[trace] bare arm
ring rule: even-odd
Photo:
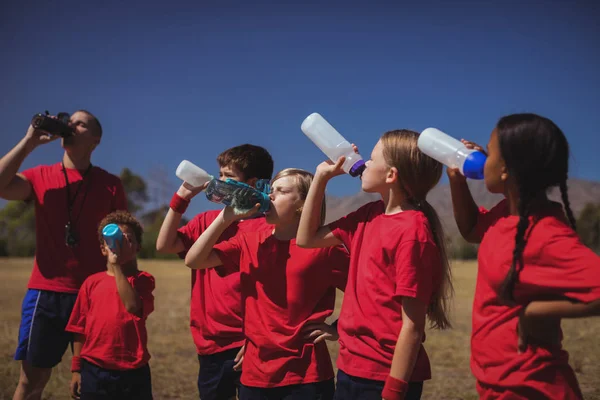
[[[73,351],[73,355],[76,356],[80,356],[83,345],[85,342],[85,335],[81,334],[74,333]]]
[[[236,215],[231,207],[226,207],[200,236],[189,250],[185,258],[185,265],[192,269],[203,269],[215,267],[222,264],[221,260],[213,248],[224,231],[236,220],[242,219],[254,214],[258,211],[260,204],[258,204],[246,214]]]
[[[524,317],[529,318],[581,318],[600,315],[600,299],[587,303],[577,302],[566,299],[564,300],[534,301],[525,306]]]
[[[161,226],[156,243],[156,248],[158,252],[163,253],[174,254],[179,253],[185,250],[184,244],[177,233],[183,215],[170,208]],[[198,188],[194,188],[185,183],[180,186],[177,192],[178,195],[184,199],[190,200],[197,194],[204,189],[206,185]]]
[[[427,307],[424,303],[414,298],[404,297],[402,300],[402,327],[395,348],[390,372],[390,376],[394,378],[409,382],[415,365],[422,341],[422,337],[425,327]]]
[[[339,239],[335,237],[329,228],[320,224],[320,216],[327,183],[331,177],[344,173],[341,167],[344,161],[344,157],[342,157],[333,165],[327,162],[320,164],[311,185],[304,204],[296,239],[297,246],[307,248],[319,248],[336,246],[343,243]]]
[[[448,168],[448,173],[450,184],[452,202],[455,220],[461,234],[466,241],[473,243],[479,243],[481,239],[477,235],[475,231],[479,212],[478,207],[472,196],[466,180],[457,169],[452,169]]]
[[[123,273],[121,267],[117,265],[113,268],[119,295],[127,311],[128,312],[136,316],[141,318],[143,314],[143,303],[141,298],[134,287],[129,282]]]

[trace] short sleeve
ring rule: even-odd
[[[395,262],[395,279],[396,283],[395,296],[416,298],[427,305],[429,304],[434,290],[434,286],[439,280],[439,275],[441,272],[441,263],[439,250],[434,243],[411,240],[401,243],[396,253]]]
[[[360,223],[366,222],[373,207],[377,207],[378,203],[382,203],[381,207],[383,207],[383,202],[375,202],[373,203],[369,203],[361,207],[357,210],[327,225],[335,237],[341,241],[348,249],[351,248],[351,244],[354,234],[357,230]]]
[[[240,271],[240,262],[242,255],[243,248],[242,246],[245,236],[244,234],[235,236],[228,240],[220,242],[213,247],[213,251],[216,252],[222,263],[222,265],[216,268],[217,273],[222,276],[228,275]]]
[[[41,172],[42,166],[37,166],[20,172],[20,174],[24,176],[30,184],[32,188],[31,196],[25,201],[29,201],[37,198],[37,192],[36,188],[37,188],[41,179],[42,174]]]
[[[480,241],[481,241],[484,235],[489,228],[497,221],[501,218],[508,215],[508,203],[506,199],[504,199],[491,209],[487,210],[482,207],[479,208],[479,212],[475,229],[476,234]]]
[[[142,318],[147,318],[154,310],[154,299],[153,292],[155,288],[155,280],[153,276],[145,272],[141,272],[133,277],[128,278],[130,283],[140,297],[142,301],[143,306],[142,313]]]
[[[85,334],[86,318],[89,310],[89,306],[88,285],[84,282],[78,293],[75,303],[68,322],[66,326],[65,331],[72,332],[80,334]]]
[[[344,291],[346,286],[348,277],[349,269],[349,259],[350,261],[349,253],[345,246],[336,246],[329,248],[329,258],[328,262],[332,265],[332,286],[333,286],[342,291]]]
[[[530,301],[532,297],[567,298],[585,303],[600,300],[600,257],[582,243],[576,233],[564,225],[558,233],[550,226],[539,226],[534,229],[543,229],[546,233],[553,231],[549,239],[545,240],[543,245],[537,246],[532,243],[526,244],[524,256],[525,266],[519,275],[519,279],[515,287],[515,297],[519,299],[526,294]],[[527,251],[529,246],[533,247],[534,255]]]

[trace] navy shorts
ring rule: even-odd
[[[233,367],[235,364],[234,360],[240,349],[239,347],[225,351],[205,356],[198,355],[199,364],[200,364],[197,384],[200,398],[202,400],[228,400],[235,397],[238,388],[240,384],[241,371],[234,371]]]
[[[131,370],[108,370],[82,359],[81,366],[81,400],[152,400],[151,376],[150,369],[148,364],[143,367]]]
[[[33,289],[28,289],[22,304],[22,312],[18,343],[14,358],[16,360],[23,360],[34,367],[43,368],[52,368],[59,364],[67,348],[73,341],[73,334],[65,330],[78,294],[63,293]]]
[[[333,400],[335,388],[334,378],[326,381],[306,384],[300,384],[271,388],[260,388],[241,385],[239,395],[239,400]]]
[[[337,383],[335,395],[335,399],[342,400],[381,400],[381,396],[384,386],[384,382],[351,376],[345,373],[341,370],[338,370],[337,377]],[[410,382],[407,392],[405,396],[405,400],[420,400],[423,388],[423,382]]]

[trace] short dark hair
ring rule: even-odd
[[[226,150],[217,157],[217,161],[220,167],[228,166],[237,168],[242,174],[245,180],[253,178],[262,179],[270,179],[273,173],[274,163],[270,153],[264,148],[259,146],[248,144],[243,144]]]
[[[143,229],[140,223],[132,214],[127,211],[122,210],[118,210],[111,213],[106,216],[100,223],[98,227],[98,237],[101,244],[105,243],[104,242],[104,238],[102,234],[102,231],[105,226],[109,224],[126,225],[130,227],[134,232],[137,241],[141,246],[143,233]]]
[[[76,114],[76,112],[81,112],[86,114],[90,117],[92,121],[96,126],[97,133],[96,136],[101,137],[103,133],[102,127],[97,117],[87,110],[82,109],[75,111]]]

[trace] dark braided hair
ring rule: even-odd
[[[527,232],[530,225],[529,218],[534,215],[536,210],[532,210],[532,203],[537,196],[544,195],[550,188],[559,186],[565,210],[571,225],[575,228],[575,221],[568,198],[567,187],[569,148],[565,135],[551,120],[534,114],[513,114],[500,119],[496,128],[502,157],[505,162],[508,173],[516,182],[519,195],[519,220],[515,237],[515,246],[511,267],[501,287],[501,299],[508,303],[514,302],[513,291],[523,266],[523,253],[527,240]]]

